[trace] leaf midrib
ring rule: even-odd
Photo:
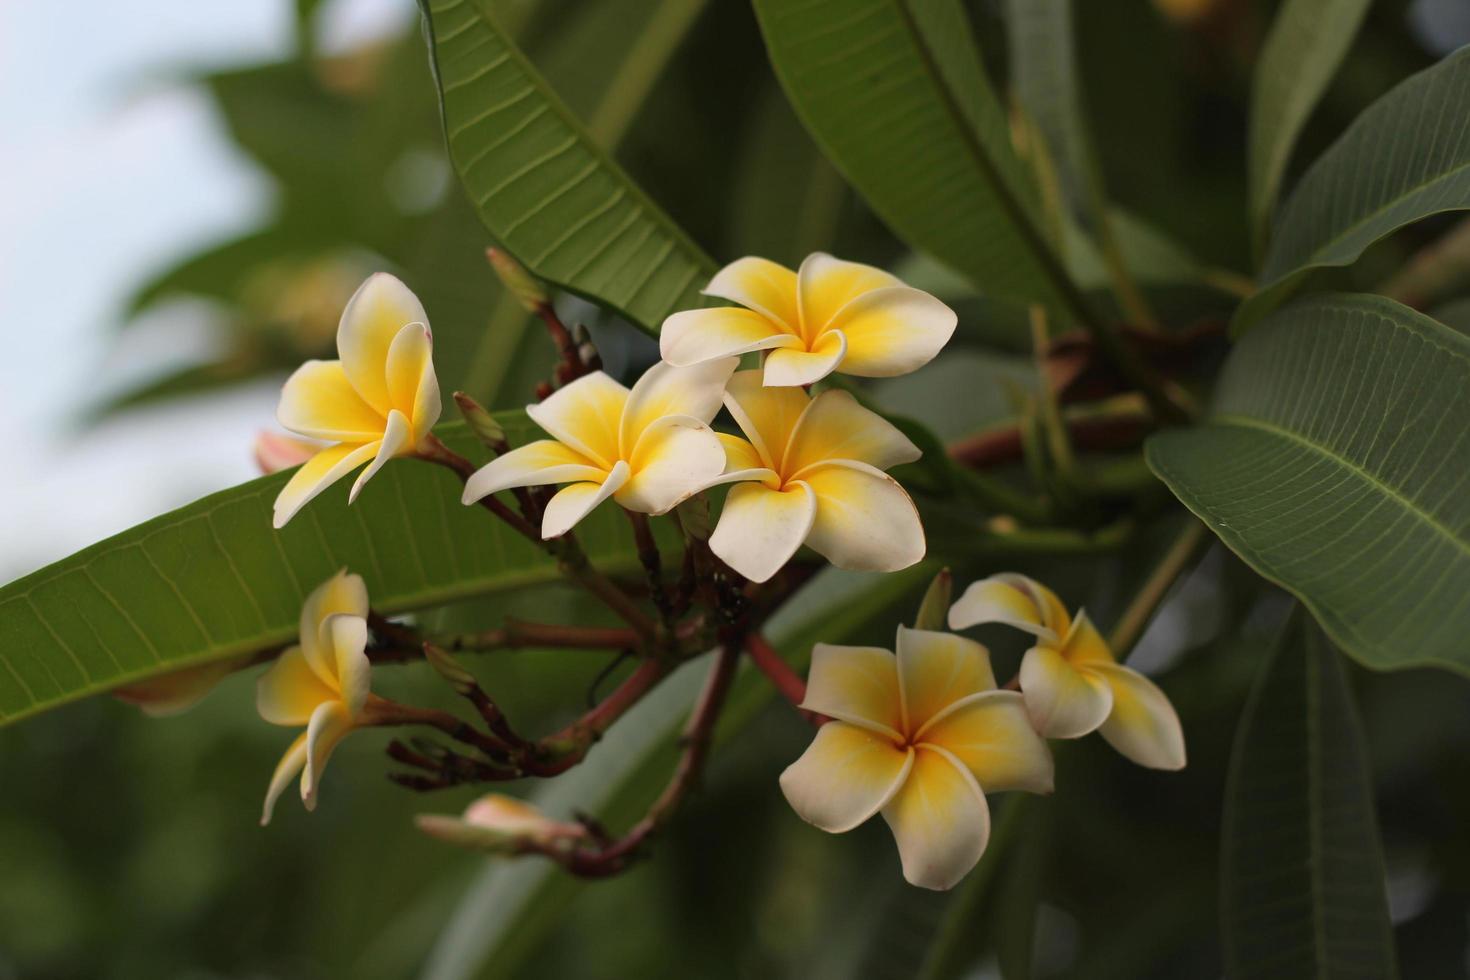
[[[1232,425],[1266,432],[1307,448],[1324,458],[1347,470],[1380,490],[1387,496],[1401,504],[1405,510],[1450,542],[1463,554],[1470,558],[1470,542],[1463,540],[1437,518],[1422,509],[1410,498],[1405,496],[1401,491],[1350,459],[1337,453],[1331,448],[1304,437],[1293,431],[1258,418],[1238,415],[1218,415],[1211,418],[1208,424]]]

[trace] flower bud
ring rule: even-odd
[[[453,845],[498,853],[515,853],[524,843],[542,848],[564,845],[587,837],[587,829],[580,824],[549,819],[533,804],[498,793],[490,793],[472,802],[459,818],[438,814],[420,814],[415,819],[416,827],[429,835]]]
[[[494,248],[488,248],[486,254],[492,267],[504,285],[522,304],[530,312],[535,313],[550,303],[549,296],[543,286],[518,262],[504,251]]]
[[[952,574],[948,568],[943,568],[936,576],[926,591],[915,620],[915,628],[920,630],[941,631],[946,628],[946,619],[952,598],[953,584]]]
[[[320,451],[320,445],[263,429],[257,436],[253,448],[254,459],[262,474],[267,475],[300,465]]]
[[[488,447],[497,452],[504,452],[507,446],[504,430],[487,410],[471,397],[463,392],[455,392],[453,397],[465,421],[477,437]]]

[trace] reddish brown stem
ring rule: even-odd
[[[1080,450],[1101,451],[1124,448],[1134,445],[1153,427],[1148,417],[1140,415],[1075,419],[1065,422],[1073,447]],[[949,456],[957,462],[973,468],[983,468],[1022,460],[1024,456],[1022,433],[1019,425],[980,433],[951,443],[947,448]]]
[[[465,482],[475,471],[475,467],[468,459],[454,452],[435,436],[430,433],[418,450],[419,458],[450,468]],[[492,494],[481,498],[478,503],[526,538],[538,544],[543,544],[540,534],[524,516],[516,513],[502,503]]]
[[[755,666],[769,679],[780,694],[801,712],[803,717],[818,726],[829,720],[824,716],[800,707],[806,693],[806,684],[792,669],[772,646],[759,633],[751,633],[745,639],[745,648]]]

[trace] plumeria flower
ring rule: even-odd
[[[1049,738],[1076,738],[1097,730],[1117,750],[1132,761],[1154,769],[1178,770],[1187,762],[1180,719],[1164,693],[1145,676],[1116,662],[1113,653],[1082,609],[1072,618],[1056,595],[1046,587],[1020,574],[1002,573],[972,584],[952,607],[947,621],[953,630],[984,623],[1002,623],[1036,635],[1036,643],[1023,657],[1019,678],[1026,705],[1037,731]]]
[[[848,832],[881,811],[897,842],[905,878],[912,884],[938,890],[951,888],[977,863],[987,845],[990,821],[985,792],[1016,789],[1049,794],[1054,781],[1051,753],[1029,722],[1020,694],[996,689],[987,649],[980,644],[952,634],[899,627],[896,655],[880,648],[817,645],[813,651],[807,691],[802,707],[835,719],[821,727],[807,751],[781,775],[780,784],[789,802],[803,819],[830,833]]]
[[[138,707],[146,714],[153,717],[164,717],[180,713],[194,706],[232,672],[245,665],[249,657],[229,659],[181,669],[116,688],[111,693],[118,699]]]
[[[602,372],[591,373],[565,386],[539,404],[526,406],[529,416],[554,438],[532,442],[496,458],[471,476],[464,489],[463,503],[471,504],[492,493],[519,487],[569,483],[550,500],[543,515],[542,536],[547,539],[563,535],[609,496],[626,509],[647,514],[662,514],[710,483],[725,468],[725,450],[709,424],[719,409],[724,386],[738,362],[733,357],[681,369],[662,362],[649,369],[630,390]]]
[[[744,257],[718,271],[703,293],[737,303],[741,308],[718,307],[677,312],[666,319],[660,333],[661,356],[672,364],[683,365],[768,349],[764,367],[764,384],[774,386],[805,386],[823,378],[833,371],[864,377],[888,377],[909,373],[932,359],[952,336],[957,320],[955,312],[932,295],[905,285],[897,277],[871,266],[840,260],[824,253],[812,253],[795,272],[767,259]]]
[[[276,498],[273,526],[282,528],[306,503],[330,485],[367,462],[348,495],[351,503],[365,484],[391,458],[413,453],[438,419],[441,411],[440,393],[432,362],[432,339],[424,309],[416,297],[400,280],[384,272],[369,277],[346,304],[337,332],[338,361],[307,361],[286,381],[277,412],[278,421],[291,432],[330,443],[302,465]]]
[[[728,464],[718,482],[734,482],[709,544],[720,558],[751,581],[766,582],[805,543],[839,567],[853,570],[892,571],[917,563],[925,554],[925,537],[917,512],[906,491],[883,470],[920,458],[920,450],[890,423],[862,406],[846,391],[828,390],[811,399],[801,388],[763,388],[758,370],[735,373],[727,387],[724,401],[748,440],[722,433]]]
[[[499,793],[489,793],[472,802],[459,818],[438,814],[421,814],[415,818],[415,824],[423,832],[451,844],[495,852],[514,852],[526,844],[541,847],[567,847],[587,838],[587,828],[581,824],[550,819],[535,804]]]
[[[370,663],[366,653],[369,600],[362,578],[342,570],[312,592],[305,601],[301,615],[299,644],[286,649],[258,681],[257,709],[266,722],[307,729],[292,742],[276,768],[265,800],[261,823],[268,824],[276,801],[290,781],[299,774],[302,800],[308,810],[314,809],[321,773],[335,748],[360,722],[369,697]]]
[[[258,433],[252,448],[254,460],[261,473],[267,475],[301,465],[317,454],[322,448],[319,443],[286,436],[276,432],[264,430]]]

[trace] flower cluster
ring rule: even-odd
[[[1073,620],[1053,592],[1023,575],[1001,574],[973,584],[948,612],[951,629],[999,622],[1036,634],[1037,644],[1024,655],[1017,691],[998,690],[985,646],[952,633],[899,628],[896,655],[880,648],[816,645],[802,707],[829,718],[803,756],[782,773],[781,788],[798,815],[819,828],[834,833],[850,830],[881,812],[897,843],[906,880],[931,890],[952,888],[979,860],[989,837],[989,812],[984,793],[1016,789],[1049,794],[1053,787],[1053,761],[1044,738],[1074,738],[1096,730],[1129,759],[1156,769],[1180,769],[1186,761],[1178,715],[1160,690],[1140,674],[1118,664],[1082,611]]]

